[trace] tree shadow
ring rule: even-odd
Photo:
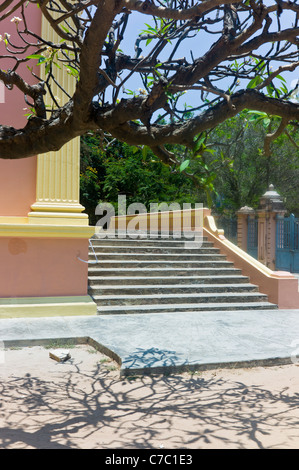
[[[73,371],[61,374],[58,380],[40,378],[29,374],[10,378],[0,384],[0,448],[37,448],[41,449],[68,448],[144,448],[148,449],[159,448],[159,442],[166,448],[270,448],[267,440],[274,432],[280,436],[274,447],[286,445],[298,426],[299,393],[291,393],[288,388],[275,392],[261,385],[247,385],[240,380],[228,380],[221,377],[221,371],[214,376],[210,374],[209,378],[198,375],[148,376],[123,379],[98,364],[92,371],[84,371],[84,364],[76,364]]]
[[[157,374],[163,374],[167,369],[171,371],[175,369],[177,363],[179,358],[175,350],[160,349],[153,347],[145,349],[143,348],[138,348],[131,354],[126,357],[122,362],[122,368],[126,371],[126,375],[131,372],[137,374],[147,370]]]

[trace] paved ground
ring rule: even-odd
[[[174,455],[189,454],[190,449],[298,449],[299,435],[299,367],[293,364],[268,367],[257,367],[187,372],[178,374],[125,377],[119,377],[119,366],[89,345],[77,345],[69,348],[71,358],[62,364],[49,358],[49,348],[42,346],[12,348],[5,350],[5,360],[0,366],[1,400],[0,423],[0,449],[106,449],[110,451],[98,454],[98,466],[105,465],[105,457],[113,452],[115,456],[124,455],[117,449],[126,449],[126,455],[139,456],[139,449],[149,449],[152,455],[169,454],[169,449],[176,449]],[[194,460],[193,467],[201,465]],[[141,461],[138,468],[143,468]]]
[[[299,310],[258,310],[254,311],[242,311],[179,313],[77,317],[69,317],[0,319],[0,341],[4,342],[4,347],[14,346],[26,346],[56,340],[77,339],[87,340],[118,361],[121,365],[121,375],[128,375],[151,372],[156,373],[188,369],[204,369],[234,366],[273,364],[286,364],[299,360]]]

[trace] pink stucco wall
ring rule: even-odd
[[[23,238],[18,235],[18,225],[16,225],[15,237],[0,237],[0,298],[76,296],[87,295],[88,283],[88,265],[77,258],[88,260],[88,239],[66,238]],[[37,156],[16,160],[0,159],[0,216],[15,216],[26,217],[31,210],[31,205],[36,201],[36,184]],[[5,89],[4,103],[0,103],[0,124],[21,128],[26,124],[25,110],[28,106],[25,101],[22,93],[15,88],[11,91]],[[26,9],[28,28],[39,35],[41,31],[41,17],[40,10],[36,5],[29,3]],[[16,26],[8,18],[0,24],[0,34],[9,33],[13,42],[16,37]],[[26,66],[28,63],[20,66],[17,71],[29,83],[33,83],[34,79]],[[11,59],[0,59],[0,67],[6,70],[13,67],[15,62]],[[7,54],[4,43],[0,41],[0,55]],[[26,51],[26,56],[36,52],[32,48]],[[21,17],[20,11],[16,10],[12,15]],[[34,70],[40,75],[39,66]]]
[[[1,238],[0,249],[0,257],[1,261],[0,268],[0,297],[4,298],[25,297],[78,296],[87,294],[88,265],[77,258],[87,260],[88,254],[88,240],[78,239],[16,238]]]
[[[0,159],[0,216],[26,216],[30,210],[30,206],[35,202],[36,192],[36,172],[37,158],[34,156],[29,158],[18,160],[4,160]],[[25,102],[23,94],[16,89],[10,90],[5,89],[4,103],[0,103],[0,124],[21,128],[26,124],[25,110],[28,106]],[[40,9],[35,5],[29,3],[25,11],[29,29],[39,34],[41,29],[41,16]],[[11,41],[16,41],[17,44],[21,44],[20,39],[16,37],[16,25],[10,21],[10,17],[1,22],[1,29],[0,33],[3,37],[5,32],[11,35]],[[33,83],[33,78],[29,70],[27,69],[26,64],[22,64],[17,70],[28,83]],[[1,59],[0,64],[1,68],[5,70],[14,66],[15,61],[10,59]],[[0,44],[0,55],[8,55],[3,40]],[[16,10],[13,15],[21,17],[20,10]],[[31,47],[26,53],[26,55],[31,55],[34,51]],[[22,23],[20,23],[20,29],[22,29]]]
[[[30,206],[35,202],[36,196],[36,157],[31,157],[31,158],[14,161],[10,161],[0,160],[0,216],[26,216],[30,211]]]

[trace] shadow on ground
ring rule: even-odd
[[[286,387],[279,389],[279,372],[284,368],[277,368],[277,378],[276,389],[263,385],[262,374],[258,375],[254,383],[250,383],[249,372],[245,370],[245,375],[236,371],[226,379],[221,371],[198,374],[188,374],[169,376],[150,376],[119,379],[119,371],[108,370],[103,363],[97,363],[93,370],[86,371],[81,364],[74,364],[72,370],[58,369],[56,373],[41,377],[24,371],[24,375],[10,376],[0,384],[0,448],[37,448],[41,449],[88,448],[138,449],[169,448],[254,448],[288,447],[296,448],[299,436],[298,425],[299,394]]]

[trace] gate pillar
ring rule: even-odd
[[[271,184],[268,189],[260,199],[259,208],[257,211],[258,219],[258,260],[271,269],[275,271],[275,261],[276,239],[276,220],[277,216],[284,216],[286,212],[283,199],[275,189],[273,185]]]
[[[238,211],[237,212],[237,244],[239,248],[246,252],[248,247],[247,245],[248,237],[248,217],[250,216],[254,216],[255,212],[251,207],[245,206]]]

